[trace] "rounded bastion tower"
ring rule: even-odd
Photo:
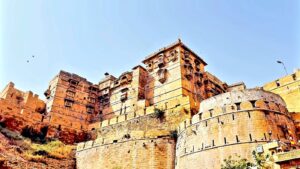
[[[175,168],[179,169],[188,168],[193,168],[197,167],[202,169],[221,168],[224,159],[231,155],[238,154],[243,158],[252,159],[252,152],[257,146],[274,140],[278,140],[286,144],[290,144],[296,141],[295,128],[292,120],[286,108],[285,103],[280,96],[272,93],[257,89],[249,89],[251,90],[234,91],[226,93],[205,100],[201,103],[199,113],[193,116],[192,120],[187,120],[180,124],[178,131],[178,138],[176,148]]]

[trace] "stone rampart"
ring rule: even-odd
[[[231,155],[237,154],[245,158],[252,159],[251,154],[257,145],[265,143],[274,140],[279,140],[288,144],[297,140],[295,133],[295,128],[286,108],[284,102],[278,95],[260,90],[247,90],[243,91],[235,91],[216,96],[206,100],[201,103],[201,111],[190,120],[186,120],[178,126],[178,139],[176,147],[176,168],[192,168],[199,165],[199,168],[220,168],[224,159]]]
[[[122,169],[174,169],[175,145],[174,139],[169,137],[149,138],[143,137],[137,138],[132,138],[117,140],[113,140],[108,142],[101,138],[96,139],[96,140],[78,144],[77,149],[76,157],[77,167],[87,169],[101,168]]]

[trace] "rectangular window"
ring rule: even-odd
[[[92,97],[88,97],[88,101],[91,103],[95,103],[96,101],[96,99]]]
[[[65,107],[72,107],[73,103],[73,102],[69,100],[65,100],[65,104],[64,102]]]
[[[252,141],[252,136],[253,135],[249,134],[250,141]]]
[[[212,140],[212,145],[214,148],[215,145],[214,140]]]
[[[225,136],[224,139],[224,144],[227,144],[227,141]]]
[[[92,107],[86,107],[86,109],[87,113],[92,114],[94,112],[94,108]]]
[[[73,97],[75,96],[75,92],[68,90],[67,90],[66,94],[68,95],[66,96]]]

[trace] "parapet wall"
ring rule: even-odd
[[[300,112],[300,69],[293,74],[286,76],[275,81],[268,83],[263,86],[263,89],[277,94],[281,96],[284,100],[286,103],[289,112],[293,112],[298,113]],[[300,120],[297,117],[296,121]]]
[[[191,118],[190,109],[190,102],[188,97],[183,97],[172,100],[170,100],[167,104],[163,104],[155,106],[150,106],[143,110],[138,110],[135,112],[117,116],[111,119],[100,122],[102,123],[97,123],[90,126],[90,130],[94,129],[98,131],[98,137],[111,138],[121,138],[128,133],[132,131],[140,131],[144,132],[145,136],[158,136],[168,134],[173,130],[176,130],[179,123],[186,119]],[[160,115],[157,111],[161,111],[163,114]]]
[[[77,167],[87,169],[101,168],[122,169],[161,169],[174,169],[175,147],[175,143],[173,139],[169,137],[153,138],[148,138],[142,137],[140,138],[133,138],[120,140],[116,140],[112,142],[104,142],[103,139],[98,138],[97,140],[78,144],[77,149],[76,157]]]
[[[45,103],[37,97],[39,95],[34,94],[30,91],[26,92],[21,91],[15,88],[14,84],[11,81],[0,94],[0,122],[4,125],[13,130],[20,131],[26,126],[30,126],[37,125],[41,124],[43,118],[43,114],[45,110]]]
[[[160,104],[148,107],[144,110],[139,110],[135,112],[122,115],[91,125],[89,129],[95,129],[98,133],[97,140],[80,143],[77,146],[77,153],[76,155],[78,168],[134,168],[141,169],[139,168],[174,169],[175,149],[175,142],[173,137],[179,123],[188,118],[191,118],[189,97],[181,97],[169,101],[167,104]],[[158,110],[163,112],[163,116],[159,116]],[[88,158],[89,164],[85,163]]]
[[[285,87],[300,80],[300,70],[296,70],[298,71],[294,71],[296,72],[292,74],[281,78],[275,81],[270,82],[264,85],[263,88],[265,90],[269,91],[276,90],[278,88]]]
[[[178,130],[178,139],[176,147],[176,157],[175,168],[194,168],[198,165],[200,169],[220,168],[224,159],[231,155],[237,154],[244,158],[252,159],[251,154],[257,145],[274,140],[280,140],[288,144],[292,141],[297,141],[295,133],[295,128],[283,101],[278,95],[260,90],[246,90],[244,91],[235,91],[216,96],[206,100],[201,103],[201,111],[190,120],[187,120],[179,125]]]
[[[257,100],[261,100],[275,103],[281,105],[285,107],[285,103],[283,99],[277,95],[273,93],[257,89],[247,89],[249,90],[236,91],[228,92],[205,100],[201,103],[200,112],[208,111],[209,110],[218,107],[222,107],[227,106],[234,103],[239,103],[247,101],[252,102]]]

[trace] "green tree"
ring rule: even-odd
[[[221,169],[246,169],[252,166],[254,166],[254,164],[250,162],[246,159],[245,158],[241,158],[239,155],[235,154],[235,157],[230,156],[226,159],[223,160],[224,164],[221,165]]]
[[[257,166],[258,169],[272,169],[272,161],[273,161],[272,157],[268,154],[267,155],[256,153],[258,152],[254,151],[252,153],[255,163],[256,163],[255,166]]]
[[[252,153],[254,163],[249,162],[247,159],[243,158],[242,159],[240,155],[235,154],[235,157],[230,156],[227,158],[223,160],[223,164],[221,164],[221,169],[248,169],[252,167],[254,167],[257,169],[272,169],[272,164],[273,160],[271,156],[268,154],[266,155],[258,153],[254,151]]]

